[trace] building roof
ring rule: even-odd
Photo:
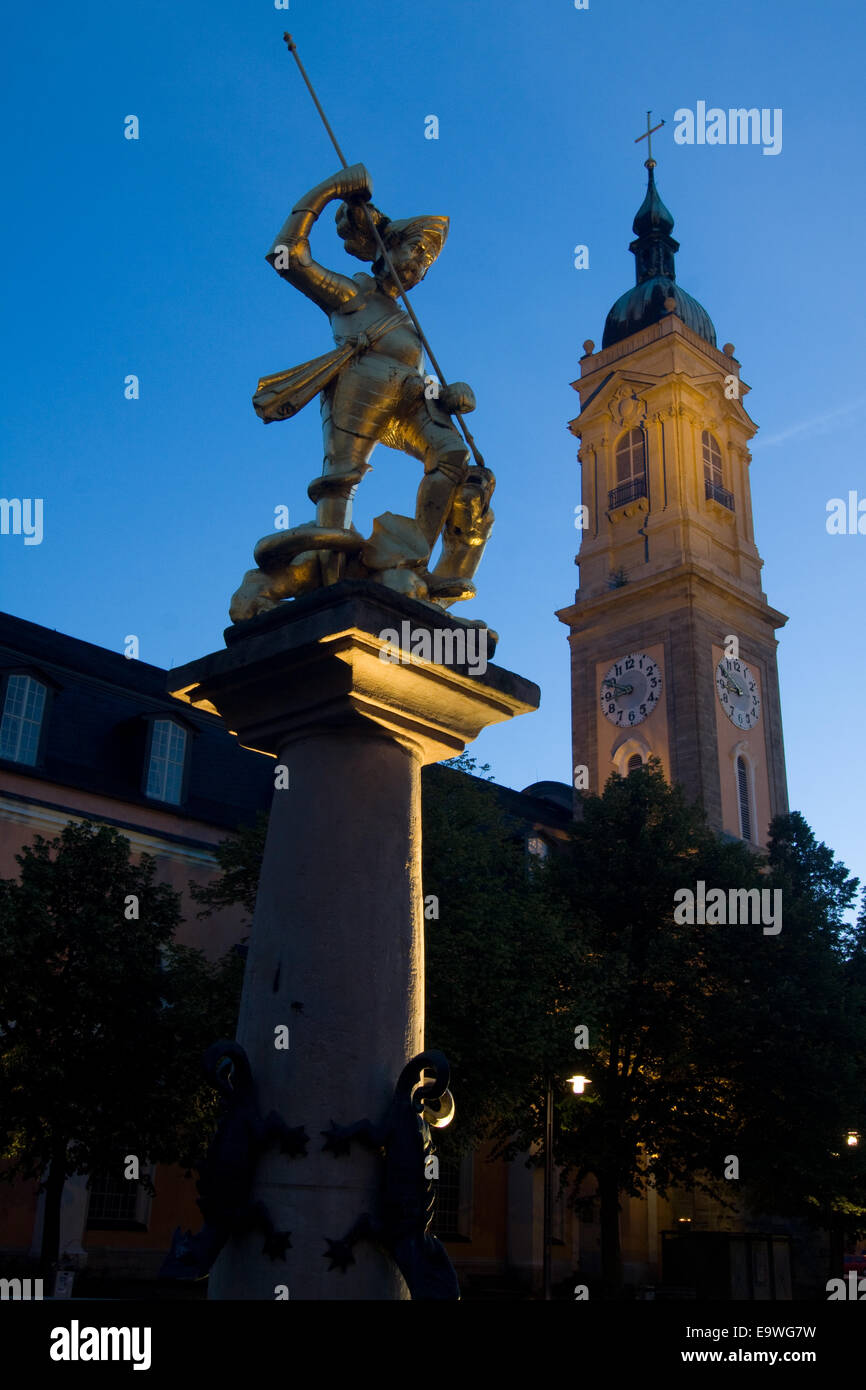
[[[551,831],[557,838],[557,832],[564,833],[573,822],[571,789],[565,784],[556,782],[537,783],[522,792],[443,764],[434,764],[422,770],[422,783],[435,780],[443,787],[448,786],[448,779],[471,777],[498,805],[501,811],[524,832],[536,829]],[[552,795],[550,789],[557,789]],[[541,788],[549,789],[542,793]]]
[[[258,811],[268,811],[273,788],[273,758],[242,747],[217,718],[167,694],[168,671],[5,613],[0,613],[0,679],[14,672],[30,673],[51,691],[38,762],[33,766],[0,758],[0,765],[21,775],[177,815],[181,831],[184,821],[195,820],[231,830],[253,821]],[[171,717],[192,735],[184,800],[176,806],[144,795],[146,754],[151,721],[156,717]],[[563,830],[571,821],[571,789],[562,783],[540,782],[522,792],[484,781],[505,812],[524,825]],[[437,766],[424,770],[425,775],[457,778],[472,775],[457,769]]]
[[[715,328],[707,312],[700,303],[676,284],[675,256],[680,244],[670,235],[675,221],[659,195],[654,178],[655,161],[647,160],[648,180],[646,196],[634,219],[633,226],[636,237],[629,248],[635,257],[636,285],[617,299],[606,319],[602,343],[604,349],[659,321],[671,312],[675,313],[687,326],[715,347],[716,343]]]
[[[243,748],[215,716],[192,709],[166,693],[166,670],[7,614],[0,612],[0,678],[15,671],[29,673],[48,686],[52,696],[44,718],[44,731],[38,762],[33,766],[1,759],[0,764],[18,774],[178,815],[181,820],[194,820],[228,828],[252,822],[257,812],[268,808],[273,785],[273,759]],[[152,718],[171,717],[189,732],[191,740],[185,796],[179,806],[144,795],[145,757]]]

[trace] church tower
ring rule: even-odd
[[[668,780],[681,783],[690,799],[701,801],[714,828],[763,846],[771,818],[788,810],[774,631],[788,620],[766,602],[753,528],[748,442],[757,429],[742,404],[749,388],[741,379],[732,343],[717,348],[714,326],[704,308],[676,284],[673,218],[658,194],[650,156],[646,196],[633,222],[636,285],[616,301],[607,317],[600,352],[587,340],[576,389],[582,408],[569,427],[581,441],[582,501],[575,518],[582,533],[579,553],[580,581],[574,604],[556,614],[570,628],[574,785],[598,793],[614,769],[624,775],[653,754],[659,757]]]

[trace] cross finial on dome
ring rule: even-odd
[[[674,218],[661,199],[654,177],[655,162],[651,152],[651,136],[665,121],[652,126],[650,111],[647,111],[647,130],[634,141],[648,139],[647,184],[644,199],[633,220],[634,239],[628,246],[635,258],[635,287],[618,298],[607,316],[602,342],[602,350],[652,325],[659,323],[673,311],[694,332],[715,347],[715,331],[706,309],[676,285],[675,257],[680,245],[673,237]]]
[[[648,156],[644,166],[651,171],[656,165],[656,161],[652,158],[651,135],[665,124],[664,120],[660,121],[656,126],[651,126],[651,111],[647,111],[647,130],[635,139],[635,144],[646,138],[648,142],[647,148]]]

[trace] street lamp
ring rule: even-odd
[[[543,1298],[548,1302],[552,1297],[552,1195],[553,1173],[553,1115],[554,1107],[552,1078],[548,1076],[546,1089],[545,1114],[544,1213],[543,1246]],[[591,1085],[591,1080],[583,1075],[577,1075],[567,1078],[574,1094],[583,1094],[586,1086]]]

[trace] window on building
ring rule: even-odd
[[[722,456],[718,442],[709,431],[705,430],[702,433],[702,448],[706,498],[715,500],[730,510],[734,510],[733,494],[724,487]]]
[[[179,804],[182,796],[186,758],[187,732],[172,720],[157,719],[153,722],[151,735],[146,787],[146,796],[174,804]]]
[[[646,482],[646,455],[644,435],[640,429],[632,429],[620,438],[615,449],[615,487],[609,492],[609,508],[612,509],[647,495]]]
[[[737,787],[741,835],[744,840],[752,841],[752,819],[749,771],[745,758],[741,754],[736,761]]]
[[[719,487],[723,487],[722,454],[716,438],[708,431],[704,430],[702,434],[702,446],[705,481],[714,484]]]
[[[616,448],[615,461],[617,486],[645,476],[646,469],[644,436],[640,429],[632,429],[619,440]]]
[[[435,1233],[441,1238],[447,1238],[457,1233],[459,1222],[460,1200],[460,1160],[453,1158],[439,1158],[439,1178],[435,1185],[436,1202],[434,1222]]]
[[[528,853],[536,859],[545,860],[549,853],[549,846],[546,840],[542,836],[536,835],[530,835],[527,839],[526,845]]]
[[[436,1200],[432,1230],[440,1239],[465,1241],[471,1238],[473,1170],[473,1158],[470,1153],[460,1158],[439,1156],[439,1177],[433,1183]]]
[[[0,757],[31,766],[36,764],[47,692],[46,687],[30,676],[19,674],[9,676],[6,687],[0,734]]]
[[[640,754],[634,754],[629,757],[627,765],[627,775],[643,766],[643,760]]]
[[[124,1162],[119,1158],[110,1170],[99,1171],[91,1175],[89,1182],[89,1200],[86,1226],[90,1230],[146,1230],[150,1211],[151,1197],[141,1182],[123,1177]]]

